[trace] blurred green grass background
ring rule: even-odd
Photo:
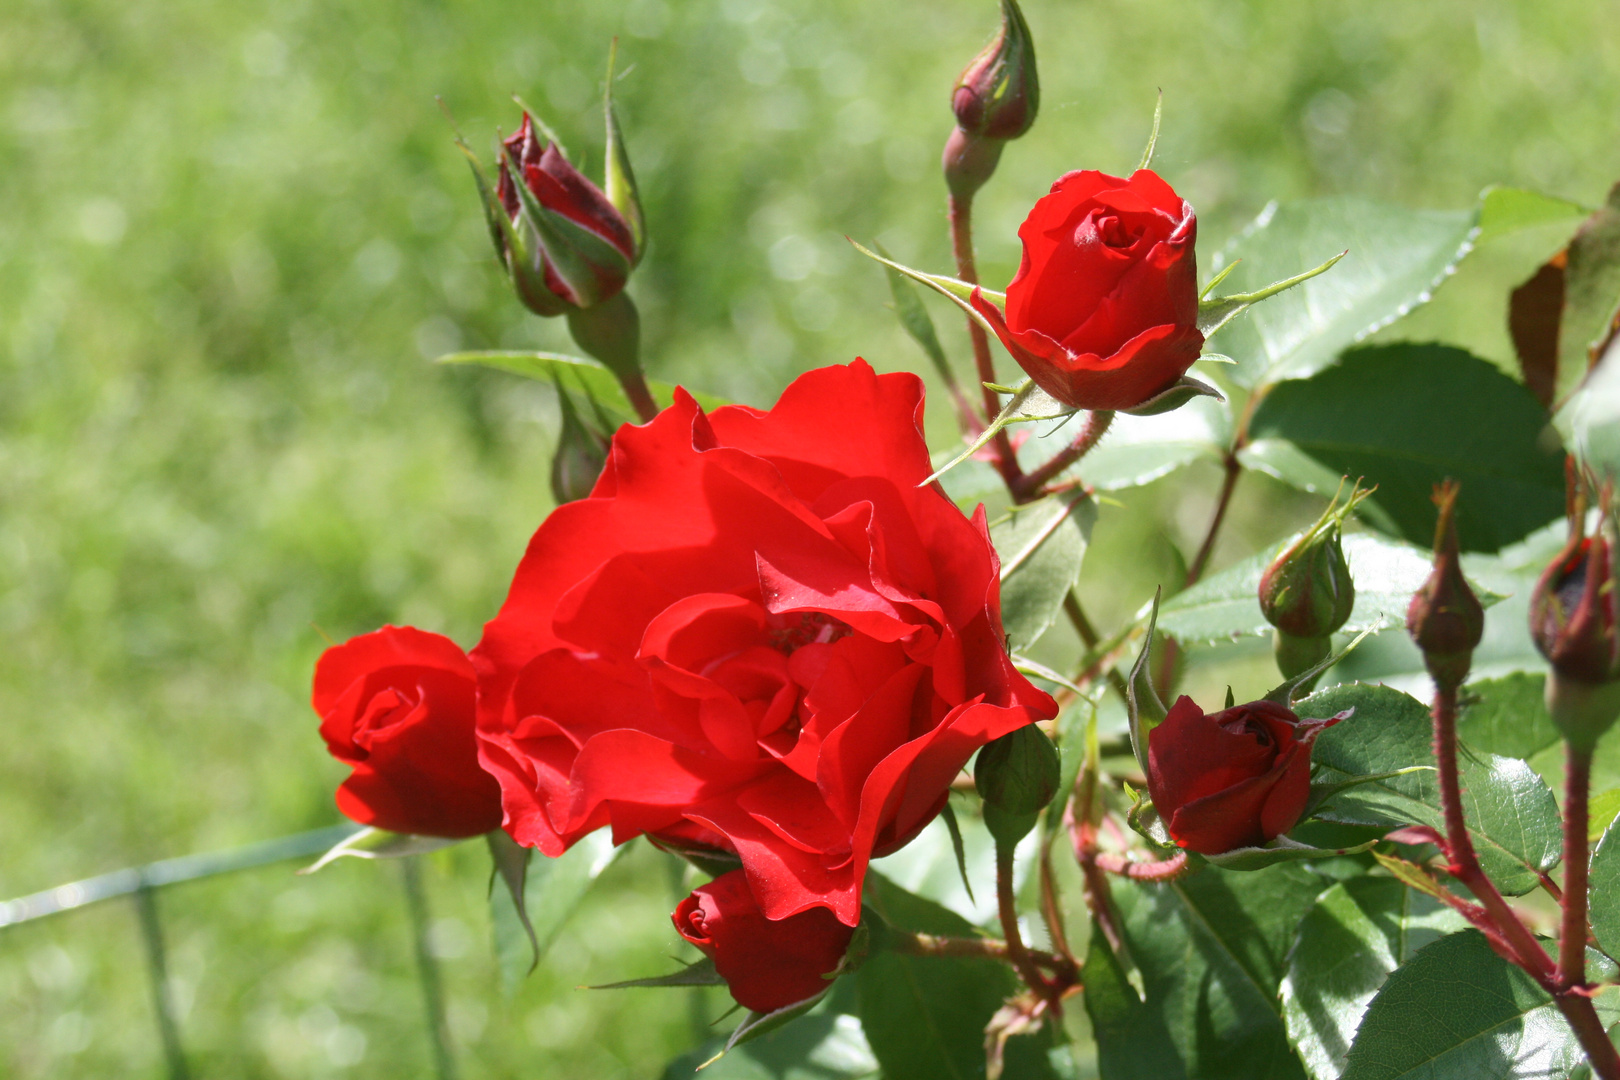
[[[877,238],[913,266],[949,268],[938,167],[951,80],[995,25],[991,0],[608,0],[495,5],[471,0],[236,4],[213,0],[13,0],[0,23],[0,663],[0,898],[119,867],[331,824],[341,768],[324,754],[306,699],[321,641],[403,621],[474,643],[549,501],[544,478],[556,417],[549,389],[493,372],[435,369],[428,359],[458,347],[573,349],[561,324],[527,316],[495,269],[469,177],[433,98],[439,94],[480,152],[517,120],[514,91],[541,110],[591,172],[601,167],[600,76],[614,34],[630,69],[616,91],[647,208],[653,245],[631,288],[643,311],[650,374],[764,406],[798,370],[864,355],[884,370],[921,362],[884,308],[882,278],[841,240]],[[1026,0],[1042,61],[1043,112],[980,199],[979,243],[985,280],[1004,283],[1017,265],[1016,225],[1053,178],[1072,167],[1131,168],[1162,87],[1166,114],[1155,165],[1199,210],[1204,258],[1271,199],[1346,191],[1421,206],[1466,206],[1488,182],[1518,183],[1595,205],[1619,171],[1620,28],[1598,0],[1265,3],[1260,0]],[[198,1076],[430,1075],[398,866],[350,863],[304,879],[279,866],[162,894],[184,1042]],[[469,844],[428,860],[434,946],[445,967],[453,1038],[466,1076],[655,1077],[724,1005],[668,991],[589,996],[574,986],[657,972],[677,943],[666,916],[681,886],[646,848],[617,863],[534,977],[510,1000],[498,991],[484,911],[485,855]],[[0,1076],[162,1076],[133,913],[120,903],[0,932]],[[1102,623],[1134,608],[1196,543],[1212,500],[1214,470],[1195,469],[1105,507],[1083,585]],[[1507,364],[1502,294],[1557,242],[1542,236],[1473,260],[1402,333],[1457,339]],[[1250,479],[1216,559],[1226,563],[1314,513],[1311,503]],[[935,308],[955,359],[967,356],[954,316]],[[944,446],[950,419],[935,403],[930,428]]]

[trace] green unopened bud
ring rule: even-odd
[[[1039,104],[1039,86],[1033,39],[1016,0],[1001,0],[1002,24],[996,37],[962,72],[953,91],[952,108],[959,127],[970,136],[1004,140],[1016,139],[1026,133],[1035,121]]]
[[[555,381],[561,416],[561,427],[558,445],[552,460],[550,480],[553,495],[558,505],[588,497],[599,478],[606,459],[606,441],[582,420],[570,396],[559,381]]]
[[[1336,496],[1319,520],[1275,558],[1263,575],[1259,587],[1259,602],[1266,620],[1286,634],[1300,638],[1324,638],[1338,631],[1349,618],[1354,606],[1355,590],[1342,545],[1342,528],[1346,516],[1372,492],[1361,490],[1358,481],[1348,500],[1341,507]]]
[[[1415,593],[1408,609],[1407,630],[1424,655],[1425,665],[1438,686],[1444,690],[1454,690],[1467,676],[1473,651],[1483,637],[1484,609],[1461,572],[1457,535],[1453,519],[1458,487],[1452,480],[1436,486],[1434,498],[1439,510],[1432,573],[1423,586]]]
[[[974,771],[975,785],[984,803],[985,823],[1000,846],[1014,845],[1033,828],[1040,811],[1052,801],[1060,781],[1060,757],[1050,738],[1035,725],[1029,724],[986,744],[979,752]]]

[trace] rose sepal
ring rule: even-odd
[[[1031,379],[1027,379],[1013,391],[1013,395],[982,433],[947,463],[936,470],[917,486],[928,486],[957,465],[970,458],[988,444],[998,433],[1011,424],[1056,419],[1067,419],[1079,411],[1063,404],[1050,396]]]
[[[682,845],[663,838],[655,837],[649,834],[646,838],[654,847],[677,856],[704,873],[716,878],[742,867],[742,861],[736,854],[716,849]]]
[[[1184,375],[1174,384],[1137,406],[1119,411],[1134,416],[1153,416],[1175,410],[1195,398],[1201,396],[1212,397],[1223,402],[1227,399],[1217,388],[1198,379]]]
[[[397,833],[368,826],[360,829],[331,848],[311,865],[298,871],[302,875],[313,874],[338,859],[346,856],[370,860],[402,857],[430,852],[462,842],[466,837],[453,838]]]
[[[1127,824],[1136,832],[1153,845],[1161,849],[1180,850],[1169,833],[1167,825],[1146,793],[1138,791],[1127,782],[1122,784],[1127,795],[1132,801],[1126,816]]]
[[[1312,817],[1329,801],[1343,792],[1363,784],[1377,782],[1423,771],[1435,771],[1435,766],[1415,765],[1392,771],[1351,777],[1344,780],[1330,783],[1314,782],[1310,785],[1310,796],[1300,820]],[[1352,709],[1335,717],[1334,722],[1340,719],[1348,719]]]
[[[1148,775],[1148,736],[1155,727],[1164,720],[1168,712],[1152,684],[1148,664],[1163,588],[1156,590],[1150,609],[1142,647],[1126,680],[1128,728],[1133,753],[1144,775]]]
[[[1263,699],[1291,708],[1297,691],[1306,686],[1314,686],[1314,680],[1324,672],[1345,658],[1367,638],[1383,626],[1375,625],[1364,630],[1348,643],[1343,650],[1332,654],[1314,666],[1289,678],[1266,694]]]
[[[955,303],[971,318],[980,324],[987,332],[994,333],[996,329],[972,306],[972,297],[976,292],[1002,310],[1006,306],[1006,294],[944,275],[931,274],[911,268],[882,256],[854,240],[846,237],[856,250],[870,258],[941,294]]]
[[[1379,842],[1376,838],[1351,847],[1335,849],[1319,848],[1292,840],[1284,834],[1259,847],[1240,847],[1215,855],[1200,855],[1189,852],[1189,858],[1201,860],[1226,870],[1241,871],[1259,870],[1284,862],[1312,859],[1320,859],[1365,853]]]
[[[808,1012],[822,1002],[832,985],[829,980],[828,988],[812,996],[768,1013],[751,1011],[732,1033],[721,1050],[696,1068],[701,1071],[720,1059],[737,1046],[769,1033]]]
[[[1253,292],[1210,298],[1200,298],[1197,327],[1207,339],[1228,322],[1255,304],[1323,273],[1330,269],[1348,253],[1347,249],[1317,266],[1293,277],[1279,281]],[[1232,270],[1230,265],[1205,289],[1210,289]]]
[[[604,92],[605,140],[604,192],[609,202],[622,216],[630,234],[633,248],[631,267],[638,265],[646,248],[646,227],[639,192],[613,102],[612,92],[615,79],[618,39],[614,38],[611,44]]]
[[[582,988],[596,990],[623,989],[627,988],[725,986],[727,981],[717,973],[713,959],[705,957],[684,966],[681,970],[661,976],[619,981],[607,984],[590,985]]]
[[[511,278],[524,303],[541,315],[549,317],[563,314],[569,307],[568,302],[555,294],[546,286],[543,274],[527,238],[512,223],[494,190],[490,186],[477,157],[458,133],[454,142],[466,158],[474,176],[492,240],[499,259]]]

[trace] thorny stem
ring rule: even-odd
[[[1055,988],[1040,973],[1030,951],[1021,939],[1013,880],[1014,846],[996,844],[996,876],[998,911],[1005,939],[1006,959],[1027,985],[1041,997],[1056,1001]]]
[[[1013,487],[1013,494],[1021,501],[1026,501],[1040,495],[1045,484],[1059,475],[1096,446],[1106,432],[1116,414],[1111,410],[1097,410],[1089,413],[1084,427],[1071,443],[1048,461],[1030,473],[1022,477]]]
[[[960,199],[952,194],[947,205],[952,243],[959,279],[970,284],[978,283],[972,239],[972,196]],[[1000,401],[997,393],[982,385],[997,382],[987,333],[971,316],[967,321],[978,377],[981,387],[986,420],[991,421],[1000,411]],[[993,438],[991,445],[996,467],[1010,490],[1016,494],[1022,474],[1007,433],[1004,428]]]
[[[1100,639],[1093,625],[1085,613],[1075,592],[1071,589],[1065,596],[1063,605],[1065,613],[1072,623],[1089,653],[1096,652]],[[1111,688],[1116,692],[1122,701],[1129,702],[1128,693],[1124,678],[1115,667],[1108,667],[1107,674]]]
[[[1181,876],[1189,870],[1189,861],[1186,852],[1179,851],[1168,859],[1146,862],[1134,862],[1122,854],[1106,852],[1097,853],[1094,857],[1097,866],[1104,871],[1133,880],[1155,882],[1166,882]]]
[[[1560,937],[1558,983],[1563,988],[1579,987],[1585,984],[1585,957],[1588,915],[1588,800],[1593,752],[1592,747],[1566,742],[1566,786],[1563,857],[1565,872],[1562,906],[1562,929]]]
[[[1187,572],[1182,588],[1189,588],[1199,581],[1206,569],[1232,499],[1242,468],[1234,449],[1228,452],[1225,462],[1225,475],[1206,534]],[[1155,682],[1161,693],[1168,694],[1180,650],[1179,644],[1174,638],[1166,638],[1159,660]]]
[[[923,956],[981,958],[1009,962],[1010,954],[1007,942],[999,939],[944,936],[902,930],[894,927],[888,927],[884,941],[887,947],[906,955]],[[1072,984],[1077,973],[1074,963],[1067,958],[1043,951],[1025,949],[1026,955],[1036,967],[1051,970],[1064,982]]]

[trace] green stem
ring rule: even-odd
[[[972,195],[959,198],[953,194],[948,200],[948,213],[953,251],[959,279],[970,284],[978,284],[972,237]],[[982,384],[997,382],[988,336],[976,320],[969,318],[967,322],[987,423],[1000,412],[1000,400],[996,393]],[[1005,427],[995,435],[990,444],[994,455],[996,468],[1016,498],[1017,486],[1022,474]]]
[[[442,1080],[455,1080],[457,1073],[451,1050],[438,964],[431,951],[429,937],[429,915],[417,856],[408,856],[402,860],[404,882],[430,1042],[433,1049],[437,1076]]]
[[[143,884],[133,893],[146,954],[148,974],[159,1032],[171,1080],[186,1080],[190,1075],[180,1041],[177,1021],[174,1013],[166,964],[166,953],[155,898],[155,890],[150,884]]]

